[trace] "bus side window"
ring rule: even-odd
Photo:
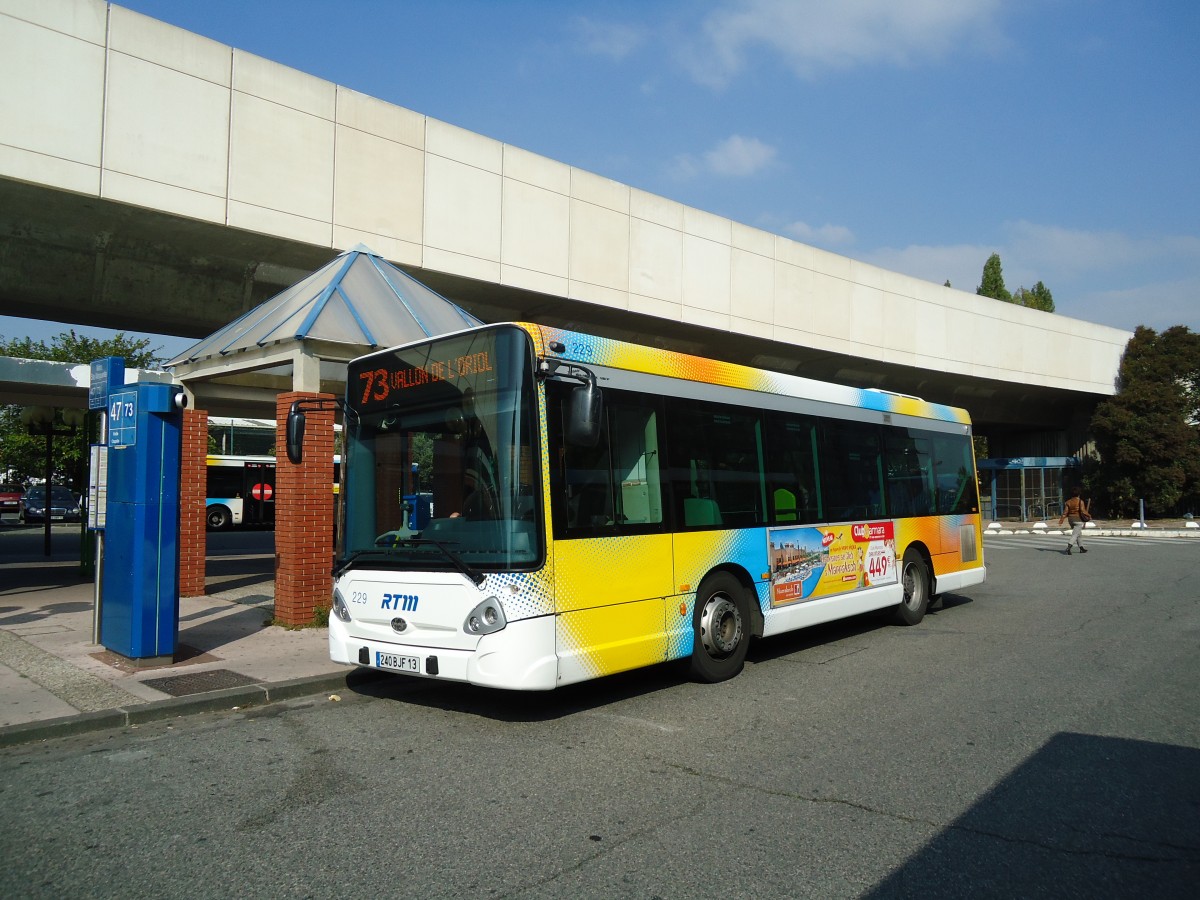
[[[659,399],[606,388],[600,439],[594,447],[580,447],[565,440],[565,418],[570,386],[552,382],[547,385],[548,417],[552,452],[551,485],[555,535],[560,537],[593,533],[659,530],[663,523],[662,483],[658,433]]]
[[[768,484],[771,491],[771,523],[781,525],[814,522],[820,519],[820,496],[817,488],[815,443],[815,423],[808,418],[782,413],[770,412],[767,421],[766,459]]]
[[[928,433],[899,428],[889,429],[886,435],[885,448],[889,506],[888,513],[893,516],[923,516],[935,512],[932,500],[934,493],[932,456],[932,442]]]
[[[934,469],[937,481],[937,513],[960,515],[978,512],[977,484],[972,474],[973,466],[971,439],[965,435],[936,434],[933,438]]]
[[[615,480],[619,483],[619,523],[624,524],[654,524],[662,522],[662,498],[656,409],[623,405],[619,400],[610,406],[609,420]]]
[[[668,401],[667,413],[671,461],[670,467],[677,517],[683,527],[745,527],[765,524],[768,513],[767,487],[763,467],[763,424],[761,415],[755,411],[673,398]]]
[[[835,522],[877,517],[885,514],[883,458],[877,426],[857,422],[838,420],[823,420],[820,429],[820,462],[822,493],[826,500],[828,517]]]

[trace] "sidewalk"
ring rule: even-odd
[[[1151,538],[1200,538],[1200,526],[1190,520],[1173,519],[1169,520],[1148,520],[1144,525],[1130,520],[1091,520],[1085,526],[1085,534],[1089,536],[1131,536]],[[984,523],[984,535],[995,534],[1010,535],[1014,534],[1069,535],[1072,529],[1066,525],[1058,525],[1058,519],[1053,517],[1047,520],[1018,522],[992,521]]]
[[[93,583],[78,576],[78,563],[70,560],[0,560],[0,746],[168,718],[202,711],[250,706],[293,697],[344,690],[354,670],[329,660],[326,628],[291,630],[267,624],[273,615],[273,576],[265,573],[273,561],[260,555],[222,559],[225,575],[208,577],[209,596],[180,599],[178,647],[173,665],[141,669],[93,642]]]

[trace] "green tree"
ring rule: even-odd
[[[1140,325],[1126,347],[1119,369],[1117,393],[1099,404],[1090,424],[1101,460],[1090,478],[1092,488],[1105,500],[1105,508],[1115,515],[1135,515],[1139,500],[1145,500],[1149,514],[1162,516],[1193,509],[1200,495],[1200,426],[1197,421],[1200,380],[1200,335],[1176,325],[1160,334]]]
[[[53,337],[49,343],[27,337],[6,340],[0,335],[0,356],[71,363],[89,363],[95,359],[110,356],[124,357],[127,368],[149,368],[161,365],[164,360],[158,356],[160,348],[150,349],[150,338],[132,338],[122,332],[105,341],[78,335],[73,329]],[[27,428],[20,420],[21,407],[16,405],[0,406],[0,479],[10,477],[19,481],[44,475],[45,436],[29,434]],[[83,468],[83,440],[57,439],[54,444],[54,456],[52,462],[52,480],[70,484],[78,490],[83,486],[77,483]],[[57,418],[55,426],[62,427],[61,418]]]
[[[88,363],[102,357],[117,356],[125,358],[127,368],[149,368],[160,366],[165,360],[157,355],[161,348],[150,349],[150,338],[134,338],[120,331],[112,339],[102,340],[79,335],[72,329],[52,338],[49,344],[41,340],[35,341],[28,337],[6,340],[0,335],[0,356],[29,359],[77,363]]]
[[[1039,280],[1031,290],[1021,287],[1014,293],[1010,293],[1005,286],[1000,257],[998,253],[993,253],[984,264],[982,275],[982,282],[977,288],[976,294],[1030,308],[1054,313],[1054,303],[1051,291]]]
[[[999,253],[993,253],[984,264],[982,275],[982,283],[977,288],[976,294],[1012,303],[1012,296],[1005,286]]]
[[[1021,286],[1012,296],[1012,302],[1019,305],[1048,312],[1054,312],[1054,304],[1051,291],[1039,280],[1030,291]]]
[[[1031,304],[1026,304],[1036,308],[1048,312],[1055,312],[1053,297],[1051,292],[1040,279],[1034,286],[1032,292],[1035,302]]]

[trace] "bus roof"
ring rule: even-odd
[[[656,348],[530,323],[513,323],[529,333],[534,341],[539,357],[557,359],[728,387],[805,398],[900,415],[905,415],[969,425],[970,417],[965,409],[929,402],[913,396],[871,388],[862,389]]]

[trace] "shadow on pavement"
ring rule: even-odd
[[[551,692],[504,691],[445,681],[437,681],[364,669],[352,671],[347,678],[347,688],[362,695],[509,722],[543,722],[621,703],[629,699],[690,684],[686,660],[679,660],[559,688]],[[839,641],[887,626],[880,614],[872,613],[795,632],[752,642],[746,665],[762,663],[793,654],[835,645]],[[971,602],[967,597],[947,593],[943,598],[943,613]],[[695,685],[698,690],[708,689],[706,685]]]
[[[73,601],[46,604],[39,607],[27,605],[16,606],[0,605],[0,626],[9,626],[30,624],[47,619],[57,614],[88,612],[92,610],[93,606],[91,602]]]
[[[685,668],[676,663],[665,663],[653,667],[609,676],[592,681],[558,688],[550,692],[506,691],[447,681],[436,681],[367,669],[353,670],[347,677],[347,688],[361,695],[508,722],[544,722],[619,703],[628,699],[685,684],[688,680]]]
[[[1065,885],[1071,885],[1071,897],[1193,898],[1200,878],[1200,749],[1085,734],[1059,733],[878,886],[863,895],[868,898],[1060,897]]]
[[[227,615],[215,616],[218,612],[223,612],[228,608],[223,606],[210,612],[194,613],[187,617],[186,630],[181,627],[180,641],[193,649],[202,653],[216,652],[222,647],[240,640],[260,631],[270,623],[271,613],[255,607],[246,607]],[[205,621],[205,615],[214,616]],[[181,626],[185,623],[181,617]]]

